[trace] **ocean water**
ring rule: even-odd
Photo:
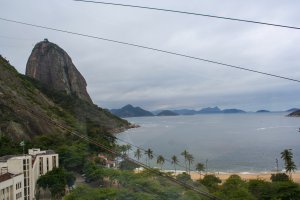
[[[151,148],[155,154],[159,154],[170,160],[172,155],[176,155],[180,161],[180,165],[184,166],[184,159],[180,154],[185,149],[193,155],[195,159],[191,168],[193,169],[194,164],[200,162],[207,166],[208,171],[219,172],[259,172],[276,170],[276,157],[279,162],[279,170],[283,169],[284,164],[279,154],[285,149],[291,149],[294,154],[294,161],[300,170],[300,132],[298,132],[300,125],[300,118],[286,117],[286,113],[248,113],[246,114],[208,114],[189,116],[155,117],[150,117],[128,118],[127,120],[135,124],[139,124],[141,128],[131,129],[119,134],[117,137],[145,149]],[[163,168],[166,169],[173,169],[172,164],[166,161]],[[150,166],[156,166],[154,158]],[[140,161],[145,162],[145,155]],[[133,150],[129,155],[133,157]]]

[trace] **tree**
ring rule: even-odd
[[[186,159],[187,159],[188,163],[189,175],[190,173],[190,167],[194,160],[194,158],[192,154],[188,154]]]
[[[187,168],[187,155],[190,153],[186,150],[184,150],[181,154],[183,157],[184,155],[185,163],[186,173],[188,171]]]
[[[264,180],[257,179],[255,180],[250,180],[248,183],[248,188],[250,193],[255,197],[260,200],[266,200],[277,199],[274,194],[275,192],[272,186],[272,183],[268,182]]]
[[[205,175],[203,179],[199,181],[201,182],[200,183],[207,187],[208,188],[210,192],[214,192],[218,190],[218,184],[220,184],[222,182],[220,178],[217,177],[213,174],[209,175]]]
[[[127,150],[127,146],[126,145],[123,145],[119,146],[119,149],[122,155],[125,155]]]
[[[48,189],[49,189],[51,193],[52,199],[60,199],[65,193],[65,187],[68,183],[69,187],[74,183],[75,179],[74,175],[69,173],[65,172],[65,170],[61,168],[54,168],[53,170],[48,172],[37,180],[37,184],[39,188]]]
[[[171,161],[174,166],[175,174],[176,176],[176,165],[178,164],[178,160],[176,155],[173,155],[171,159],[173,161]]]
[[[284,160],[286,172],[287,173],[288,173],[291,180],[292,177],[292,172],[293,172],[297,169],[295,164],[293,160],[293,154],[291,149],[286,149],[282,152],[281,153],[281,158]]]
[[[256,199],[249,191],[247,187],[247,182],[242,180],[238,175],[231,175],[225,182],[217,193],[220,198],[220,199],[227,200],[236,200],[240,199],[245,200],[254,200]]]
[[[134,169],[139,168],[139,165],[136,164],[132,162],[126,160],[122,160],[124,161],[120,162],[119,167],[121,170],[136,170]]]
[[[277,198],[275,199],[286,200],[299,200],[300,198],[300,188],[298,183],[295,183],[291,181],[280,181],[278,182],[274,182],[272,183],[274,196]]]
[[[158,163],[161,167],[161,171],[162,169],[162,167],[165,161],[164,157],[161,155],[160,154],[157,158],[157,165]]]
[[[197,163],[196,166],[196,170],[199,172],[200,176],[200,180],[201,178],[201,172],[204,171],[204,164],[202,163]]]
[[[154,159],[153,158],[153,152],[149,147],[148,150],[145,151],[146,156],[147,154],[146,161],[147,165],[150,166],[150,160]]]
[[[135,151],[134,156],[134,157],[138,159],[138,162],[142,156],[141,150],[139,148]]]
[[[288,175],[287,175],[284,173],[277,173],[275,174],[271,174],[271,178],[270,178],[272,182],[285,181],[289,181],[289,179]]]
[[[133,148],[132,147],[130,144],[126,144],[125,146],[127,151],[127,155],[129,155],[129,151]]]
[[[178,174],[176,177],[176,179],[181,181],[185,183],[192,183],[193,182],[190,175],[185,172],[181,173],[183,174]]]

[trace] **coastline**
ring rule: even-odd
[[[271,181],[270,179],[272,174],[277,173],[275,172],[267,171],[269,172],[217,172],[213,173],[209,172],[208,174],[213,174],[215,175],[223,181],[224,181],[234,174],[239,176],[244,180],[249,181],[247,180],[259,179],[267,181]],[[294,182],[299,183],[300,183],[300,171],[294,171],[296,172],[292,173],[292,178]],[[190,173],[192,180],[197,180],[200,178],[200,174],[197,172],[193,171]],[[176,175],[183,173],[185,171],[178,171],[177,170]],[[174,172],[174,170],[163,170],[166,172]],[[203,173],[201,173],[201,178],[203,178],[205,174],[205,172]]]

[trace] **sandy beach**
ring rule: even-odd
[[[250,173],[244,173],[238,172],[240,173],[208,173],[210,174],[214,174],[218,177],[223,181],[227,179],[228,179],[228,177],[234,174],[238,175],[244,180],[258,179],[262,179],[268,181],[270,181],[271,174],[275,172],[268,172]],[[298,171],[294,173],[293,172],[292,177],[294,182],[300,183],[300,171]],[[191,178],[194,180],[198,180],[200,177],[199,173],[197,172],[191,172]],[[203,179],[203,174],[201,176]]]
[[[271,174],[273,174],[276,172],[239,172],[233,173],[235,172],[230,173],[224,172],[217,172],[213,173],[209,172],[208,174],[213,174],[220,178],[223,182],[224,181],[229,178],[232,174],[239,175],[243,180],[260,179],[270,181]],[[294,182],[299,183],[300,183],[300,171],[296,171],[296,172],[292,174],[292,178]],[[192,171],[191,172],[191,177],[193,180],[197,180],[200,178],[200,174],[198,172]],[[174,174],[174,170],[164,170],[164,172],[173,172]],[[176,173],[177,175],[182,173],[185,171],[177,171]],[[201,173],[201,178],[203,178],[205,174],[206,173]]]

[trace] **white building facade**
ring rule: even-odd
[[[14,156],[6,156],[0,157],[0,200],[13,200],[18,199],[31,200],[35,200],[36,189],[37,189],[36,185],[38,178],[54,168],[59,166],[58,159],[58,154],[51,150],[43,151],[39,149],[29,149],[28,155]],[[2,179],[3,181],[1,183],[1,176],[3,177]],[[21,184],[19,183],[22,178]]]

